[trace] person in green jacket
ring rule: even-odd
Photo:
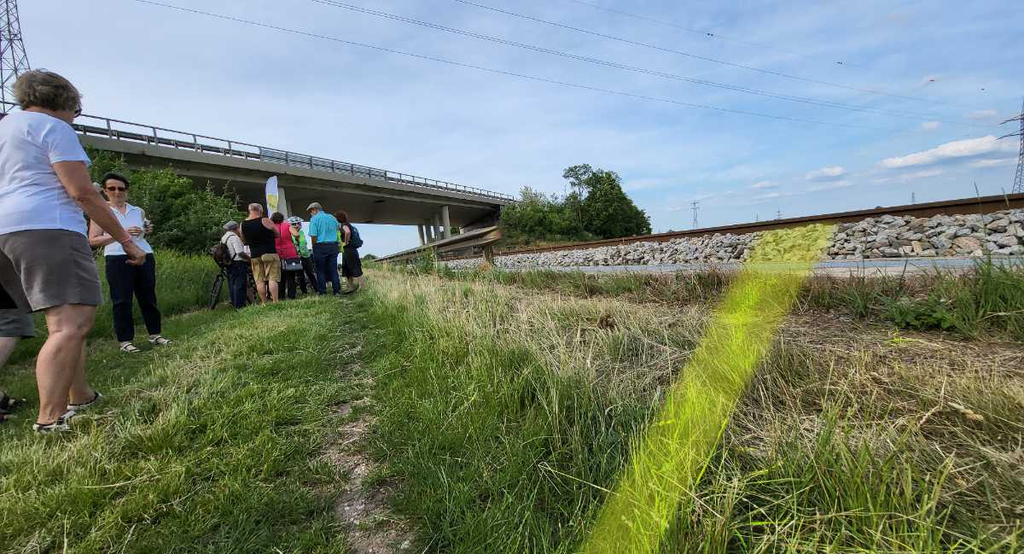
[[[287,219],[292,228],[292,239],[294,244],[300,255],[303,270],[299,276],[299,285],[303,294],[308,294],[307,283],[315,291],[316,278],[310,250],[309,249],[306,235],[302,228],[303,219],[294,216]]]

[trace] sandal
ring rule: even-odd
[[[167,346],[172,344],[172,341],[163,337],[159,335],[154,338],[149,338],[149,343],[155,346]]]
[[[19,400],[11,397],[4,393],[0,393],[0,412],[8,412],[12,411],[20,406],[23,402],[23,400]]]
[[[60,432],[66,432],[70,431],[69,424],[71,418],[75,416],[75,412],[73,410],[69,410],[52,423],[44,424],[37,423],[33,424],[33,430],[40,434],[48,434]]]
[[[69,411],[78,412],[93,406],[105,397],[98,391],[94,391],[94,395],[93,399],[89,401],[84,403],[74,404],[68,404],[66,409]]]
[[[124,353],[139,353],[142,351],[133,344],[133,343],[129,342],[123,343],[120,347],[120,351]]]

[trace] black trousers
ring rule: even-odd
[[[245,307],[247,302],[247,296],[246,292],[248,277],[248,263],[241,261],[234,261],[228,268],[228,285],[231,302],[236,309],[240,309]]]
[[[153,254],[148,254],[144,264],[140,266],[127,265],[128,255],[105,256],[106,276],[109,286],[115,333],[119,342],[133,341],[135,330],[133,312],[133,296],[138,302],[147,330],[151,334],[159,334],[161,330],[161,315],[157,304],[156,291],[155,260]]]
[[[316,283],[317,279],[312,259],[311,257],[303,257],[301,260],[303,271],[299,272],[297,276],[298,280],[298,285],[304,295],[309,292],[306,285],[315,292],[317,287]]]
[[[279,282],[279,294],[288,299],[296,299],[296,290],[297,278],[303,271],[284,271],[284,261],[282,258],[282,268],[281,273],[282,281]]]

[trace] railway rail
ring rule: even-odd
[[[929,217],[942,214],[948,215],[992,212],[1007,209],[1024,209],[1024,194],[1011,194],[969,198],[841,212],[749,223],[727,225],[690,230],[548,246],[495,251],[494,255],[499,256],[567,250],[572,250],[621,245],[642,242],[664,242],[679,238],[699,237],[721,233],[744,234],[775,229],[789,228],[815,223],[843,223],[860,221],[867,218],[887,215],[900,216]],[[461,259],[477,257],[477,255],[462,254],[445,259]]]

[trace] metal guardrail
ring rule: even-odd
[[[513,202],[516,197],[474,187],[345,162],[199,134],[97,116],[81,114],[72,126],[78,132],[84,135],[103,136],[113,139],[144,143],[250,160],[343,174],[432,189],[473,195]],[[16,105],[8,102],[3,102],[0,118]]]
[[[502,234],[498,225],[489,227],[470,230],[458,235],[453,236],[447,239],[443,239],[403,251],[379,258],[383,262],[394,262],[411,261],[421,257],[430,251],[437,256],[473,249],[483,249],[484,258],[491,260],[493,252],[492,245],[502,238]]]

